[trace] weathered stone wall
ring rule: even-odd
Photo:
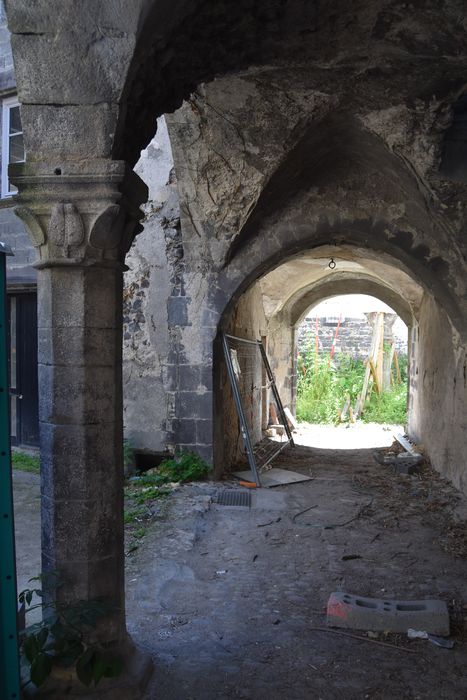
[[[275,377],[276,383],[283,405],[288,407],[294,412],[295,399],[296,379],[295,373],[296,369],[296,347],[295,342],[296,332],[295,328],[291,325],[289,319],[281,314],[272,317],[269,321],[269,329],[267,349],[268,353],[268,358]]]
[[[15,87],[13,71],[13,57],[12,53],[10,33],[8,29],[5,9],[4,0],[0,0],[0,75],[2,76],[0,79],[0,90],[4,90],[7,86],[5,81],[9,80],[13,80],[13,85],[8,87]]]
[[[416,345],[411,373],[412,387],[412,402],[409,414],[409,431],[411,435],[422,442],[433,465],[442,475],[452,480],[457,487],[467,493],[467,479],[465,437],[467,433],[467,347],[453,328],[445,314],[430,296],[426,295],[422,305],[418,333],[415,329]]]
[[[442,9],[431,0],[423,11],[407,5],[392,15],[378,1],[356,6],[341,2],[338,12],[305,10],[306,3],[272,3],[275,11],[251,15],[238,25],[230,21],[242,15],[242,8],[220,2],[215,22],[207,22],[207,4],[198,15],[198,3],[176,5],[165,23],[161,4],[138,1],[115,13],[109,4],[96,1],[94,17],[81,17],[78,5],[45,16],[39,4],[12,3],[9,18],[14,37],[23,113],[32,164],[45,160],[53,173],[63,163],[124,157],[130,165],[154,132],[157,113],[178,109],[168,120],[180,199],[180,224],[174,177],[163,149],[169,146],[161,124],[155,153],[149,148],[137,168],[154,187],[146,213],[145,229],[129,254],[124,306],[125,391],[127,432],[135,445],[157,450],[182,446],[212,458],[213,399],[212,390],[213,345],[220,322],[226,323],[240,295],[262,275],[302,252],[329,246],[331,254],[350,263],[343,273],[378,277],[406,302],[407,285],[400,285],[401,275],[432,291],[460,333],[465,333],[465,173],[448,158],[465,85],[465,69],[457,60],[465,44],[454,3]],[[286,400],[293,399],[292,375],[284,362],[291,355],[290,323],[268,328],[273,365]],[[71,48],[69,29],[83,20],[82,40]],[[355,54],[355,45],[366,45],[368,59]],[[69,57],[59,66],[56,57],[70,46]],[[78,62],[82,67],[79,81],[71,80]],[[106,30],[96,41],[95,20]],[[199,63],[185,60],[199,48]],[[153,43],[154,27],[160,27],[157,50]],[[435,32],[442,17],[442,42]],[[407,296],[410,314],[418,306]],[[213,35],[226,39],[213,47]],[[305,25],[311,41],[302,42]],[[284,272],[285,281],[293,287],[294,280]]]
[[[123,374],[125,435],[135,449],[156,452],[164,452],[171,447],[168,422],[173,411],[168,374],[169,357],[173,332],[168,325],[173,323],[171,301],[175,289],[181,290],[180,267],[183,263],[183,250],[179,223],[178,196],[170,144],[164,119],[160,117],[156,137],[141,155],[136,170],[149,187],[149,198],[145,208],[144,230],[136,239],[126,258],[128,269],[124,278],[123,319]]]
[[[259,349],[249,346],[238,345],[239,364],[242,370],[239,380],[240,391],[252,442],[255,444],[263,438],[262,429],[267,425],[268,415],[268,400],[261,387],[266,383]],[[216,381],[215,390],[221,400],[222,424],[220,440],[223,466],[227,470],[232,466],[244,460],[244,445],[230,383],[223,356],[220,360],[219,382]],[[250,340],[256,340],[268,337],[268,323],[264,311],[261,292],[258,285],[255,285],[240,298],[225,331],[230,334]]]
[[[9,197],[0,200],[0,240],[12,248],[14,256],[7,258],[7,281],[10,288],[14,285],[16,287],[36,285],[36,273],[32,266],[36,259],[36,254],[23,224],[13,213],[13,199]],[[7,25],[4,4],[3,0],[0,0],[0,135],[3,129],[2,119],[3,115],[1,100],[6,97],[10,97],[15,94],[16,89],[10,35]],[[0,137],[0,160],[2,157],[2,141]]]

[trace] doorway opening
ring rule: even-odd
[[[298,428],[296,439],[299,444],[324,448],[337,442],[342,449],[384,446],[391,444],[394,432],[404,433],[407,421],[408,357],[408,329],[406,324],[387,304],[370,295],[347,294],[327,299],[311,308],[298,326],[296,336],[297,370],[296,413]]]
[[[419,311],[424,295],[424,288],[386,256],[376,257],[371,251],[352,246],[324,246],[304,251],[278,263],[248,286],[226,309],[219,325],[219,331],[255,340],[263,339],[283,405],[290,413],[295,424],[294,443],[311,447],[353,449],[384,447],[392,444],[394,433],[410,433],[410,416],[415,416],[419,402],[418,374],[421,349],[419,338]],[[240,430],[221,354],[218,350],[214,362],[214,454],[217,473],[238,471],[241,460],[245,461]],[[252,431],[265,439],[271,426],[265,424],[264,397],[258,396]],[[329,267],[329,259],[338,260],[338,268]]]
[[[39,442],[38,393],[37,360],[37,296],[35,292],[17,293],[8,294],[9,334],[10,410],[11,420],[11,442],[13,446],[37,447]]]

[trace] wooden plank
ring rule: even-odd
[[[418,454],[417,451],[409,440],[402,435],[398,433],[394,433],[394,436],[396,440],[400,443],[402,447],[404,447],[406,451],[412,454]]]
[[[363,411],[368,390],[368,386],[371,374],[371,370],[369,360],[367,360],[366,368],[363,385],[362,391],[360,396],[358,400],[358,410],[356,406],[355,412],[355,416],[358,417]]]
[[[367,361],[362,391],[359,398],[356,403],[354,414],[354,418],[357,419],[364,411],[365,404],[369,388],[370,380],[372,376],[372,371],[370,361],[372,361],[374,366],[377,361],[378,354],[381,338],[384,334],[384,315],[382,319],[380,312],[378,314],[373,325],[373,332],[371,346],[368,360]],[[381,320],[383,320],[383,324],[381,324]]]
[[[384,355],[384,319],[385,315],[384,312],[379,312],[378,317],[378,324],[379,328],[378,337],[378,341],[376,353],[377,353],[376,358],[375,367],[377,376],[377,380],[376,382],[378,393],[381,394],[383,385],[383,377]]]
[[[396,352],[394,352],[394,364],[396,369],[397,383],[400,384],[402,380],[401,379],[401,375],[400,368],[398,360],[398,357]]]
[[[349,409],[350,401],[350,397],[351,396],[347,395],[345,400],[344,405],[340,414],[340,420],[342,421],[346,416]]]
[[[375,384],[377,392],[381,395],[382,391],[382,386],[381,386],[379,374],[376,367],[375,366],[373,360],[370,358],[369,362],[371,373],[373,377]]]
[[[385,358],[383,372],[384,375],[383,380],[383,390],[388,390],[393,383],[392,374],[392,367],[394,356],[395,350],[394,341],[393,341],[387,354],[385,352]]]
[[[284,413],[286,417],[289,424],[289,427],[293,430],[297,430],[298,428],[298,424],[295,418],[288,407],[284,407]]]

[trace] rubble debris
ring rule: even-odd
[[[423,630],[416,630],[409,628],[407,632],[408,639],[422,639],[427,640],[437,646],[448,649],[452,649],[454,646],[454,640],[430,634]]]
[[[402,435],[398,433],[394,433],[394,437],[405,450],[411,454],[417,454],[420,453],[416,449],[414,444],[407,435]]]
[[[411,475],[419,472],[418,467],[423,463],[424,459],[423,455],[420,453],[407,451],[396,454],[392,452],[386,452],[383,450],[377,450],[373,452],[373,457],[376,462],[385,466],[392,466],[398,473]]]
[[[366,637],[344,632],[340,630],[333,629],[324,627],[310,627],[309,629],[313,631],[324,632],[334,634],[351,639],[359,641],[367,642],[373,644],[394,649],[399,651],[403,651],[409,653],[416,654],[420,653],[416,650],[405,647],[371,638],[367,636]]]

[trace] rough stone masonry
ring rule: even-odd
[[[194,449],[221,468],[230,461],[224,450],[224,434],[234,431],[217,338],[223,328],[265,338],[287,400],[293,400],[293,351],[297,324],[312,302],[346,290],[378,293],[411,327],[410,354],[409,433],[424,446],[435,468],[467,491],[465,458],[467,378],[466,163],[465,117],[467,86],[466,21],[462,0],[425,0],[422,4],[380,0],[345,1],[261,0],[172,2],[103,0],[83,4],[44,0],[9,0],[6,4],[27,154],[26,163],[10,166],[10,177],[19,190],[15,203],[38,254],[40,420],[42,461],[43,568],[61,570],[64,583],[61,598],[106,596],[116,603],[116,612],[102,628],[102,640],[120,644],[124,640],[122,489],[122,300],[125,259],[147,213],[148,189],[132,169],[156,132],[156,119],[166,113],[176,179],[162,177],[158,186],[176,194],[149,254],[161,281],[153,327],[146,309],[142,274],[128,281],[125,316],[135,333],[150,333],[156,374],[147,381],[161,410],[154,428],[162,444]],[[331,258],[338,262],[334,272],[327,265]],[[275,359],[292,358],[287,367]]]

